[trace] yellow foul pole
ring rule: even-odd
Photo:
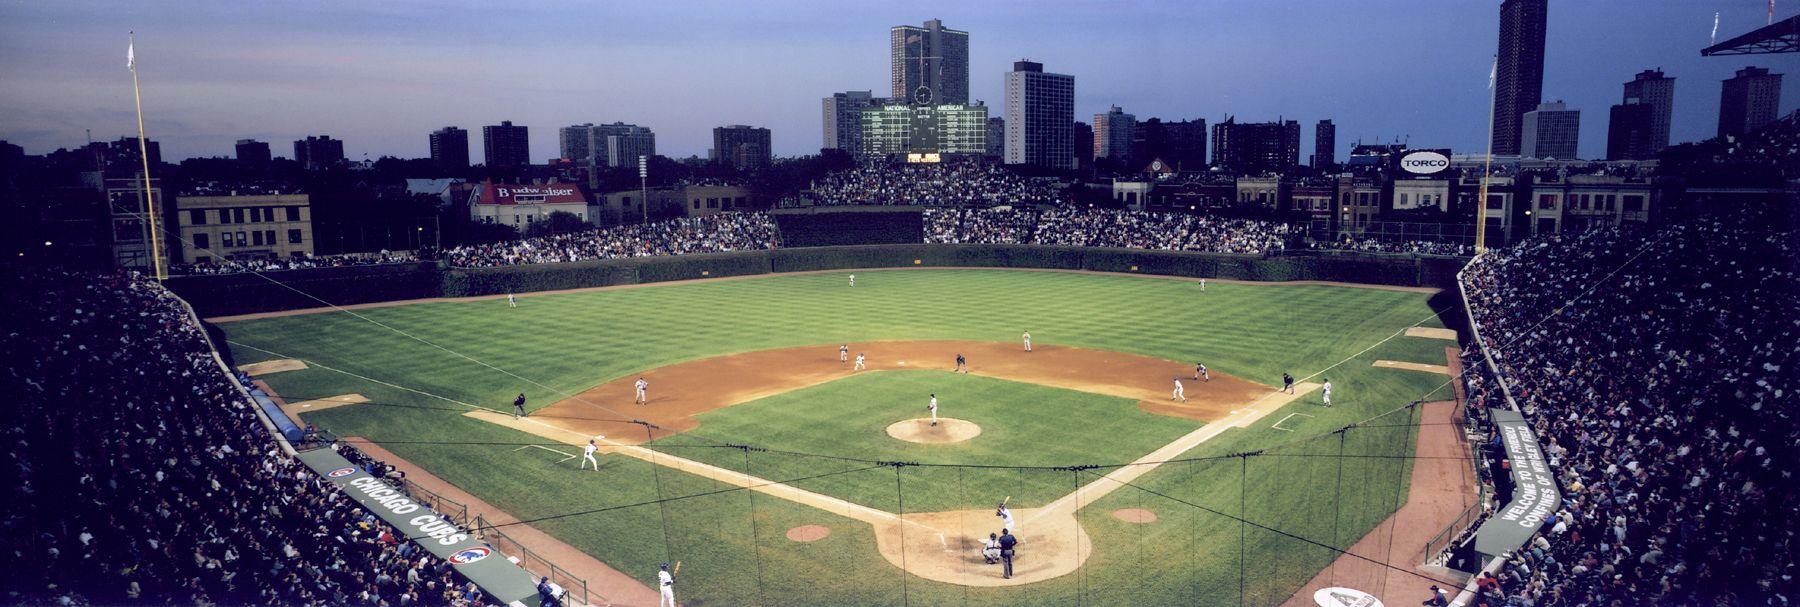
[[[1486,210],[1493,153],[1494,109],[1497,103],[1495,97],[1499,94],[1493,76],[1490,81],[1490,102],[1487,151],[1484,161],[1484,168],[1479,189],[1475,218],[1477,223],[1476,230],[1474,248],[1476,255],[1486,251],[1485,242]],[[1497,77],[1497,56],[1493,74]]]
[[[134,101],[136,106],[139,135],[140,158],[142,162],[143,188],[140,192],[141,203],[146,208],[149,222],[150,250],[154,271],[154,277],[158,280],[166,279],[166,275],[161,254],[160,234],[155,196],[151,194],[151,180],[145,132],[135,59],[135,35],[132,31],[128,52],[128,66],[132,74]]]

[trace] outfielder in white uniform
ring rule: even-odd
[[[584,448],[583,459],[578,469],[584,469],[589,463],[593,464],[595,471],[598,471],[598,465],[595,453],[597,450],[597,445],[595,439],[591,439]]]
[[[928,409],[930,411],[931,419],[930,425],[934,426],[938,424],[938,401],[934,394],[931,394]]]
[[[1173,378],[1174,385],[1172,395],[1172,400],[1179,400],[1184,403],[1189,401],[1185,398],[1184,388],[1179,378]]]
[[[1199,290],[1204,292],[1206,287],[1206,281],[1203,277],[1199,281]]]
[[[507,297],[510,308],[516,308],[516,300],[514,295],[509,293]]]
[[[858,353],[854,366],[853,371],[866,370],[865,353]]]
[[[658,574],[660,592],[659,607],[678,607],[673,592],[674,579],[669,570],[669,564],[663,563]]]
[[[996,515],[1003,519],[1004,529],[1016,533],[1019,529],[1016,522],[1009,508],[1003,502],[997,505]]]
[[[638,404],[647,404],[647,393],[648,381],[641,377],[634,382],[635,390],[635,398],[634,402]]]
[[[1332,385],[1328,378],[1323,380],[1322,391],[1323,405],[1327,407],[1332,407],[1331,400]]]
[[[850,273],[849,278],[849,286],[854,288],[855,284],[855,275]]]
[[[1032,352],[1032,343],[1030,333],[1027,331],[1022,334],[1023,347],[1026,352]]]

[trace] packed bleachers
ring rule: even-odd
[[[1412,254],[1422,255],[1470,256],[1474,253],[1472,244],[1442,241],[1409,239],[1399,240],[1371,238],[1356,238],[1346,237],[1339,240],[1328,240],[1311,242],[1309,246],[1314,249],[1361,252]]]
[[[646,224],[628,225],[553,236],[450,248],[443,252],[443,258],[456,267],[489,267],[621,258],[771,249],[780,246],[779,232],[775,224],[765,213],[721,213],[702,217],[672,219]]]
[[[211,258],[204,258],[192,264],[177,264],[170,267],[169,274],[174,276],[231,274],[253,272],[267,272],[288,270],[407,263],[421,261],[421,254],[413,251],[383,251],[377,252],[319,256],[298,256],[289,258],[232,260],[228,261]]]
[[[1623,227],[1532,240],[1479,257],[1467,270],[1463,282],[1484,353],[1496,362],[1501,377],[1489,376],[1478,356],[1468,359],[1466,385],[1473,408],[1507,406],[1497,384],[1502,380],[1534,427],[1564,496],[1563,506],[1493,579],[1481,579],[1479,605],[1787,605],[1796,597],[1796,512],[1800,502],[1793,477],[1800,431],[1794,415],[1800,363],[1800,292],[1795,289],[1795,234],[1707,220],[1644,234]]]
[[[1,479],[11,496],[0,509],[0,566],[5,570],[0,603],[30,605],[490,605],[495,601],[455,573],[448,564],[426,554],[277,446],[254,409],[213,358],[201,331],[172,294],[153,282],[130,276],[49,273],[0,275],[0,297],[13,319],[0,341],[7,363],[4,438],[9,461]]]
[[[1059,193],[1053,183],[1025,177],[998,165],[975,162],[946,162],[909,164],[865,163],[853,169],[829,174],[811,185],[808,198],[812,205],[988,206],[1054,204],[1059,200]]]
[[[1184,214],[1087,209],[1055,209],[1040,211],[1012,209],[926,209],[925,214],[925,242],[953,244],[1028,244],[1261,254],[1279,252],[1299,233],[1295,227],[1285,223]]]

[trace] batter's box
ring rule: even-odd
[[[1271,428],[1279,430],[1292,432],[1295,429],[1281,427],[1281,424],[1284,423],[1291,418],[1296,416],[1310,418],[1315,417],[1314,415],[1302,413],[1291,413],[1271,425]]]

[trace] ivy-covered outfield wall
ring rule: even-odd
[[[251,274],[170,278],[167,284],[195,307],[202,317],[321,307],[321,300],[339,305],[441,297],[461,297],[777,273],[866,268],[925,267],[984,267],[1080,270],[1264,281],[1315,280],[1403,286],[1448,287],[1465,259],[1452,257],[1343,253],[1268,256],[1026,245],[965,245],[891,244],[801,248],[487,268],[449,268],[427,263],[297,270],[269,273],[266,278]]]

